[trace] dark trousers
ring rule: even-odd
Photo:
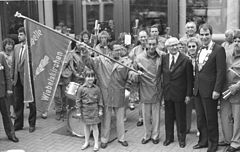
[[[174,121],[176,117],[177,132],[178,140],[181,141],[185,141],[186,135],[186,105],[184,102],[184,101],[179,102],[175,102],[170,100],[166,101],[165,102],[165,123],[166,139],[171,140],[175,139],[174,138]]]
[[[201,145],[208,145],[208,152],[213,152],[217,151],[217,148],[219,136],[218,124],[217,107],[218,102],[217,101],[210,98],[204,98],[199,94],[198,94],[195,99],[195,105],[197,116],[197,126],[200,133],[198,144]]]
[[[4,127],[6,135],[10,138],[16,135],[15,134],[15,133],[13,125],[8,111],[7,106],[6,99],[5,97],[1,97],[0,100],[0,109],[2,117]]]
[[[15,122],[14,123],[14,127],[17,128],[23,128],[24,122],[24,90],[23,86],[20,81],[20,77],[18,77],[18,80],[14,88],[14,94],[15,100],[14,109],[16,116]],[[34,127],[35,127],[36,121],[36,108],[35,101],[33,102],[28,103],[29,105],[30,113],[28,118],[29,126]]]

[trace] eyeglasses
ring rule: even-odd
[[[234,40],[234,43],[240,43],[240,40]]]
[[[211,34],[208,33],[206,34],[200,34],[200,36],[209,36]]]
[[[169,45],[169,47],[178,47],[178,44],[171,44],[173,45]]]
[[[188,48],[196,48],[196,45],[191,45],[193,46],[189,45]]]

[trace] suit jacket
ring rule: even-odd
[[[24,54],[21,55],[23,56],[21,62],[22,63],[19,63],[20,59],[19,58],[20,51],[22,46],[21,44],[19,44],[15,45],[15,46],[13,54],[12,65],[11,71],[12,70],[11,72],[12,76],[11,76],[13,80],[13,85],[15,86],[17,82],[18,78],[18,71],[20,74],[20,79],[22,80],[20,80],[23,85],[24,83],[23,84],[24,80],[23,82],[24,79],[24,64],[26,57],[27,49],[26,51],[27,47],[25,46]],[[19,68],[21,69],[18,69]]]
[[[6,92],[7,90],[11,90],[11,83],[10,74],[10,70],[6,61],[5,58],[4,54],[1,51],[0,53],[0,98],[4,97],[6,96]]]
[[[198,52],[196,64],[196,69],[195,67],[196,73],[194,87],[194,93],[195,97],[199,92],[202,97],[207,97],[212,98],[212,92],[215,91],[219,93],[221,93],[226,79],[226,56],[224,48],[217,44],[214,44],[212,51],[213,52],[209,55],[208,59],[205,64],[202,68],[203,69],[199,70],[198,65],[199,54]]]
[[[186,56],[181,53],[180,53],[174,66],[172,70],[173,71],[170,71],[169,66],[169,54],[163,56],[163,63],[162,67],[163,77],[163,86],[164,98],[166,101],[169,100],[173,101],[180,102],[184,101],[186,96],[192,96],[193,88],[193,67],[190,59]]]

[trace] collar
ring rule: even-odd
[[[207,48],[207,50],[209,50],[213,44],[213,43],[212,39],[209,44],[206,46],[203,45],[202,49],[203,48]]]
[[[174,60],[175,64],[177,59],[178,59],[179,53],[178,51],[175,55],[170,54],[169,52],[170,57],[170,61],[173,55],[174,56],[174,58],[175,62]]]

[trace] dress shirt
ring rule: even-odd
[[[179,53],[178,51],[175,55],[169,54],[169,68],[170,68],[172,60],[172,56],[174,56],[174,64],[175,64],[178,58],[179,54]]]
[[[206,45],[207,49],[204,48],[203,50],[202,48],[199,56],[199,62],[201,65],[204,61],[206,56],[212,52],[212,50],[210,50],[211,47],[213,43],[213,41],[210,41],[210,43],[208,45],[207,47]]]

